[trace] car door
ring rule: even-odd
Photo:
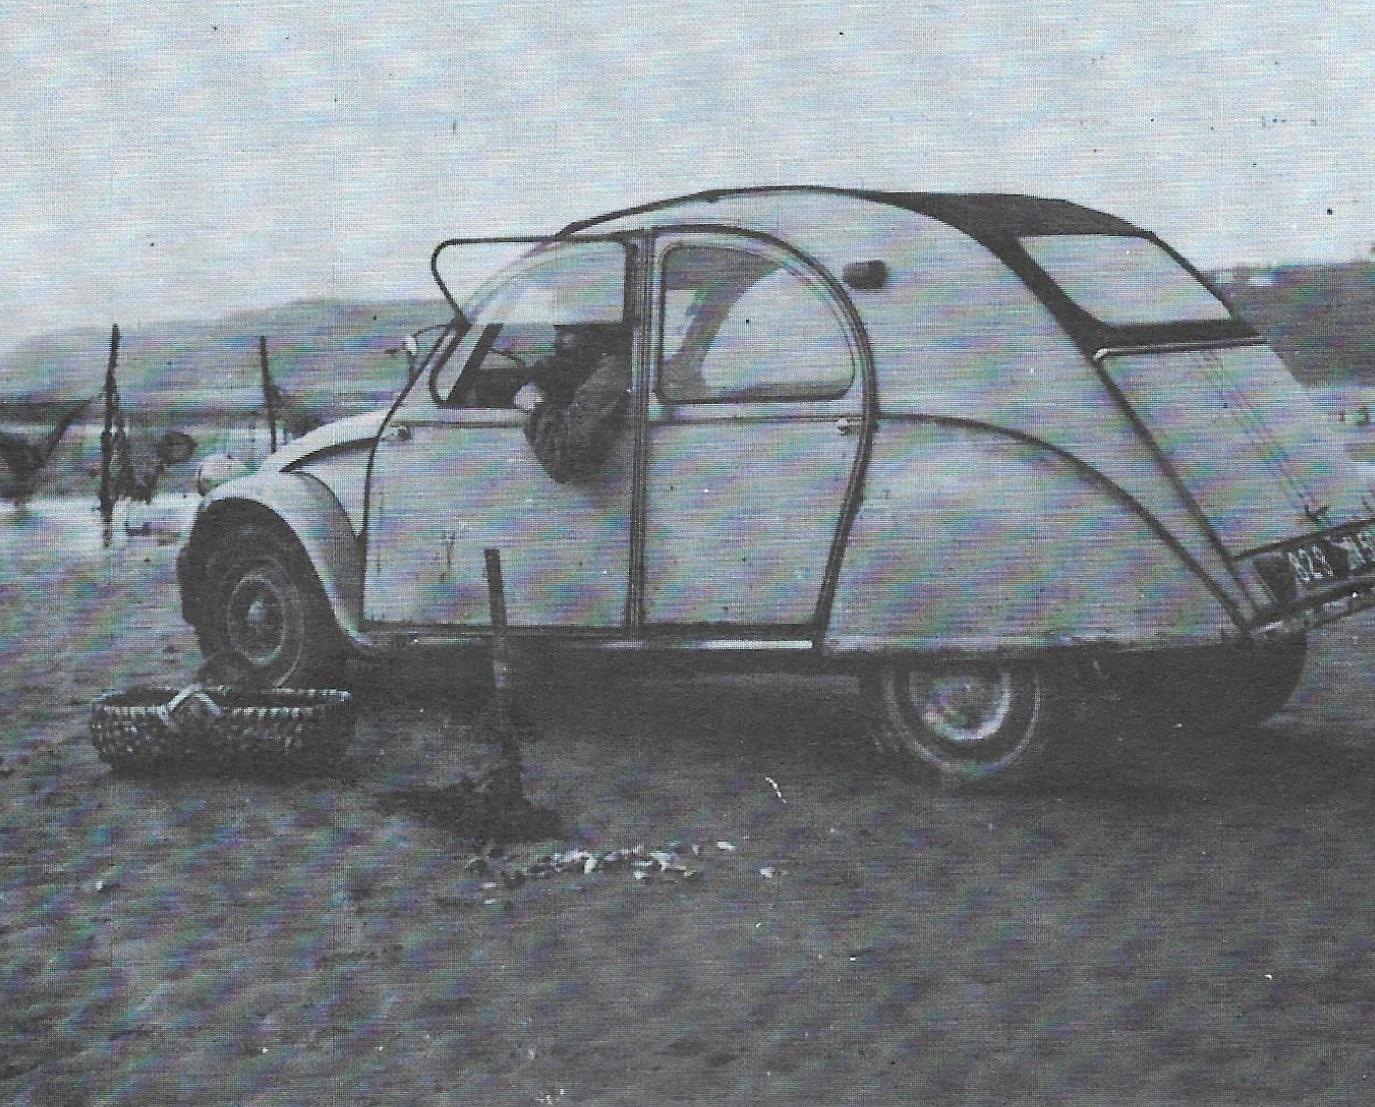
[[[617,435],[612,454],[591,478],[559,483],[542,467],[525,435],[528,413],[514,406],[515,395],[554,349],[555,327],[591,323],[635,329],[627,296],[635,271],[630,248],[621,241],[520,243],[516,259],[467,302],[449,293],[471,321],[461,338],[436,355],[389,418],[375,447],[368,489],[364,609],[368,623],[423,626],[487,625],[489,618],[482,550],[494,546],[501,551],[509,619],[513,626],[576,628],[621,627],[626,617],[630,558],[633,436],[627,428]],[[443,248],[436,255],[436,274],[444,283]],[[452,243],[450,249],[487,244]]]
[[[655,237],[653,375],[646,415],[643,602],[645,624],[652,626],[810,627],[817,617],[832,546],[838,532],[864,426],[860,342],[833,287],[805,260],[778,244],[741,233],[680,230]]]

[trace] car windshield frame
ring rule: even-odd
[[[503,326],[516,321],[507,319],[494,324],[486,315],[512,286],[539,268],[543,255],[555,256],[559,250],[582,245],[615,245],[619,250],[620,269],[619,322],[633,328],[639,315],[636,293],[638,236],[623,233],[561,236],[503,236],[448,239],[438,245],[432,255],[430,269],[454,312],[458,326],[458,335],[440,357],[434,359],[425,374],[430,400],[439,408],[458,408],[453,398],[471,367],[475,351],[484,355]],[[465,246],[528,247],[524,251],[513,252],[505,261],[485,273],[460,303],[457,291],[443,276],[441,255],[448,249]],[[465,340],[476,334],[477,347],[470,350],[451,381],[440,382],[440,374],[453,371],[448,362],[465,347]],[[585,320],[570,318],[564,322],[607,321],[602,315],[591,315]]]
[[[536,261],[542,253],[573,244],[615,244],[621,247],[623,262],[622,322],[633,323],[632,271],[635,249],[634,237],[624,234],[598,234],[561,236],[495,236],[450,238],[438,244],[431,256],[431,271],[445,298],[457,316],[466,326],[470,326],[478,313],[529,263]],[[529,247],[526,251],[512,254],[505,262],[493,268],[469,290],[461,302],[454,287],[445,278],[441,270],[442,259],[446,252],[462,246]]]

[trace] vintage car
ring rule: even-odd
[[[1013,195],[885,193],[802,186],[705,192],[583,220],[545,239],[456,239],[437,248],[431,264],[454,314],[390,409],[325,426],[276,452],[257,473],[216,486],[204,499],[178,564],[183,608],[208,655],[231,651],[267,684],[305,684],[348,655],[376,656],[422,644],[480,645],[491,636],[483,549],[501,550],[513,638],[580,650],[852,673],[864,679],[881,746],[934,778],[963,784],[1018,776],[1049,762],[1093,697],[1214,725],[1253,724],[1279,709],[1300,679],[1308,629],[1375,604],[1375,500],[1277,356],[1185,260],[1148,230],[1072,203]],[[610,456],[581,478],[555,480],[534,454],[516,398],[553,351],[559,328],[593,323],[623,328],[628,399]]]

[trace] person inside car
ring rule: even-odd
[[[629,407],[630,367],[628,328],[620,324],[577,324],[556,326],[554,353],[533,365],[531,379],[512,399],[514,406],[529,413],[524,432],[538,460],[552,479],[558,482],[584,482],[594,478],[612,452]]]

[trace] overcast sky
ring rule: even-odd
[[[702,187],[792,182],[919,190],[1001,190],[1059,196],[1107,209],[1156,230],[1202,265],[1366,257],[1375,238],[1371,190],[1375,126],[1375,5],[1267,2],[1100,0],[925,0],[915,3],[582,2],[156,3],[139,0],[63,4],[0,0],[0,259],[10,285],[0,345],[76,323],[135,325],[314,296],[395,297],[429,293],[428,253],[439,238],[464,233],[537,233],[589,213]]]

